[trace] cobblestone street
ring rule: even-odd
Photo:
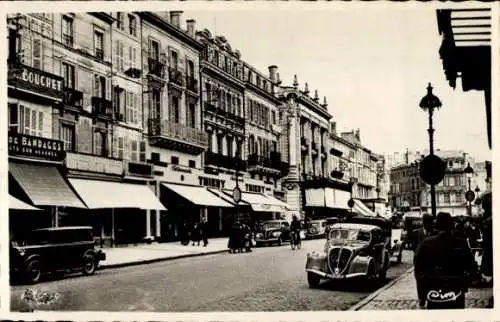
[[[40,292],[56,293],[60,295],[54,303],[34,309],[69,310],[148,311],[273,311],[300,310],[346,310],[377,289],[380,285],[330,283],[324,282],[319,289],[310,289],[307,284],[304,268],[306,253],[315,250],[322,250],[324,240],[305,241],[302,250],[292,251],[289,246],[260,248],[255,249],[252,253],[231,255],[226,253],[130,267],[104,270],[91,277],[73,277],[43,283],[29,287]],[[28,308],[21,298],[28,286],[13,286],[11,290],[11,309],[15,311]],[[388,280],[394,279],[410,267],[409,253],[405,253],[403,264],[392,267],[389,271]]]

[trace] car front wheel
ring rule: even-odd
[[[320,281],[320,277],[314,273],[308,272],[307,275],[307,280],[310,288],[317,288],[319,285]]]
[[[94,255],[90,254],[86,254],[83,258],[83,273],[86,275],[92,275],[94,274],[97,267],[97,262]]]
[[[33,259],[28,262],[26,266],[25,274],[25,278],[28,283],[35,284],[39,282],[41,278],[42,273],[41,264],[40,260],[36,259]]]

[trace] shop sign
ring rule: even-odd
[[[9,77],[8,81],[9,85],[16,86],[38,93],[50,96],[56,99],[60,99],[64,96],[63,87],[63,78],[59,76],[24,65],[18,64],[9,66]]]
[[[39,137],[14,133],[8,133],[8,154],[14,156],[22,156],[47,159],[54,161],[60,161],[64,160],[65,156],[64,146],[62,141]]]

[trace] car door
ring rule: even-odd
[[[373,257],[375,261],[376,270],[378,271],[383,267],[384,263],[384,248],[385,250],[384,244],[381,233],[379,230],[374,230],[373,232],[372,230],[373,250]]]

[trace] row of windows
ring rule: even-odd
[[[242,103],[241,96],[237,94],[228,91],[215,86],[207,81],[205,84],[206,101],[211,104],[215,104],[219,108],[232,114],[238,116],[243,117],[242,112]]]
[[[9,117],[8,121],[9,131],[16,132],[20,132],[27,135],[43,137],[44,119],[44,113],[35,109],[21,105],[13,104],[8,104],[8,113]]]
[[[67,15],[62,15],[62,42],[65,46],[69,47],[73,47],[74,45],[75,32],[74,27],[74,18]],[[94,26],[93,38],[94,50],[94,56],[99,59],[104,60],[104,31]]]
[[[116,24],[117,28],[123,31],[127,31],[129,35],[136,37],[137,35],[137,19],[134,15],[130,14],[126,14],[122,12],[117,12],[116,15]]]
[[[159,62],[166,63],[168,59],[169,66],[175,70],[179,71],[180,62],[179,51],[172,47],[168,45],[168,58],[167,53],[162,50],[160,43],[156,40],[149,38],[149,49],[148,56],[149,58]],[[194,77],[195,71],[195,64],[193,60],[186,57],[186,74],[191,77]]]
[[[276,111],[272,110],[267,106],[256,101],[249,99],[247,100],[248,108],[248,114],[250,122],[254,123],[267,128],[272,124],[276,124]]]
[[[248,139],[248,150],[250,155],[254,154],[267,157],[270,156],[271,152],[276,152],[277,150],[277,143],[278,142],[265,139],[266,138],[257,137],[257,139],[252,135],[250,135]]]
[[[241,66],[236,59],[228,54],[212,48],[209,48],[209,62],[215,65],[223,70],[227,73],[230,74],[239,79],[241,79],[242,75],[242,70]]]
[[[140,69],[140,65],[138,59],[138,49],[133,46],[125,46],[124,42],[119,40],[115,40],[114,49],[114,65],[116,68],[116,70],[123,73],[125,71],[130,68],[135,68]]]

